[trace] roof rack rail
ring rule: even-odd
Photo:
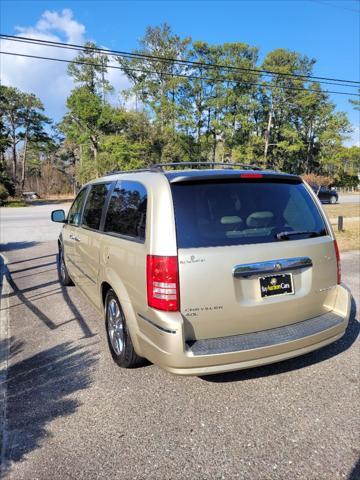
[[[184,162],[162,163],[154,164],[146,168],[127,170],[113,170],[105,174],[105,176],[120,174],[133,173],[148,172],[163,173],[165,168],[171,168],[175,169],[178,167],[190,166],[194,168],[205,167],[212,169],[216,167],[221,167],[229,169],[233,169],[233,167],[240,167],[245,169],[256,170],[262,170],[262,167],[253,164],[233,163],[211,162],[204,162]]]
[[[200,166],[211,168],[216,168],[214,167],[220,166],[224,168],[232,169],[234,167],[240,167],[245,169],[258,170],[263,170],[260,166],[252,164],[234,163],[228,162],[230,163],[220,162],[208,162],[204,161],[202,162],[183,162],[163,163],[159,163],[152,166],[154,168],[162,169],[162,171],[164,167],[175,167],[173,168],[184,166],[191,166],[197,168]]]
[[[128,170],[113,170],[108,172],[103,176],[107,176],[119,174],[133,173],[144,172],[162,172],[162,169],[156,165],[152,165],[147,168],[136,169]]]

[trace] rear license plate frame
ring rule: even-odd
[[[295,292],[292,273],[284,273],[282,274],[267,275],[259,278],[260,294],[262,298],[268,298],[281,296],[286,295],[294,295]],[[278,283],[280,279],[281,283]],[[286,285],[285,287],[282,285]]]

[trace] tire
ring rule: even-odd
[[[59,248],[58,261],[58,270],[59,280],[62,286],[73,286],[74,284],[68,272],[64,259],[63,248],[61,247]]]
[[[335,204],[337,201],[336,197],[333,195],[330,197],[330,204]]]
[[[119,301],[114,291],[111,288],[106,295],[105,304],[105,321],[108,344],[113,359],[121,368],[133,368],[141,365],[144,361],[143,357],[138,356],[134,349],[133,345],[127,325],[124,313],[122,309]]]

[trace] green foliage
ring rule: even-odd
[[[337,186],[341,187],[352,188],[358,187],[360,183],[360,181],[357,175],[351,175],[344,173],[340,175],[338,174],[335,175],[335,180],[334,184]]]
[[[259,49],[245,43],[235,42],[214,45],[181,37],[173,32],[168,24],[147,28],[133,58],[116,58],[131,86],[121,94],[122,105],[133,105],[134,109],[111,105],[106,96],[114,90],[107,78],[109,59],[107,55],[95,51],[96,44],[89,42],[67,69],[76,84],[67,100],[67,112],[59,126],[62,138],[52,134],[47,138],[44,128],[47,123],[41,102],[35,97],[7,87],[0,88],[0,159],[11,152],[14,179],[16,179],[18,156],[22,159],[22,164],[29,178],[38,178],[42,175],[44,163],[70,176],[75,175],[77,182],[82,183],[114,169],[124,170],[145,167],[156,162],[218,161],[254,163],[295,173],[330,177],[338,180],[356,176],[360,168],[358,147],[344,148],[343,144],[351,130],[347,115],[338,111],[319,84],[310,80],[315,60],[287,49],[277,49],[269,53],[259,65]],[[195,62],[198,66],[170,62],[168,58]],[[284,75],[264,75],[258,71],[264,69]],[[210,64],[219,64],[222,68],[211,68]],[[358,101],[353,101],[354,108],[358,108]]]
[[[15,187],[13,182],[5,169],[2,166],[0,162],[0,184],[5,187],[7,191],[10,196],[14,196],[15,194]]]
[[[99,162],[101,165],[101,174],[105,174],[107,172],[115,169],[118,170],[129,170],[146,167],[146,163],[144,159],[144,146],[136,142],[129,142],[124,136],[114,135],[109,135],[104,139],[99,156]]]
[[[0,124],[0,153],[6,151],[7,147],[11,149],[12,171],[12,181],[16,184],[18,180],[18,147],[22,144],[21,171],[21,189],[24,188],[26,173],[27,153],[30,146],[42,143],[45,144],[51,140],[46,132],[46,127],[51,123],[49,118],[44,115],[44,108],[40,100],[33,94],[24,93],[13,87],[0,86],[0,109],[1,113]]]
[[[350,99],[349,101],[353,106],[354,109],[360,111],[360,89],[359,87],[358,92],[359,98],[354,99]]]
[[[84,46],[85,50],[80,53],[68,67],[68,74],[74,79],[75,83],[86,87],[90,93],[102,96],[104,101],[107,93],[111,92],[114,89],[106,78],[107,68],[109,61],[109,59],[107,55],[96,52],[93,48],[96,48],[96,44],[92,42],[86,42]]]
[[[0,206],[4,204],[7,199],[9,195],[9,193],[6,187],[1,183],[0,184]]]

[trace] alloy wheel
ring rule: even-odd
[[[112,347],[114,351],[117,355],[121,355],[124,350],[125,344],[124,320],[123,313],[116,300],[113,297],[109,302],[107,306],[107,327],[109,339]]]

